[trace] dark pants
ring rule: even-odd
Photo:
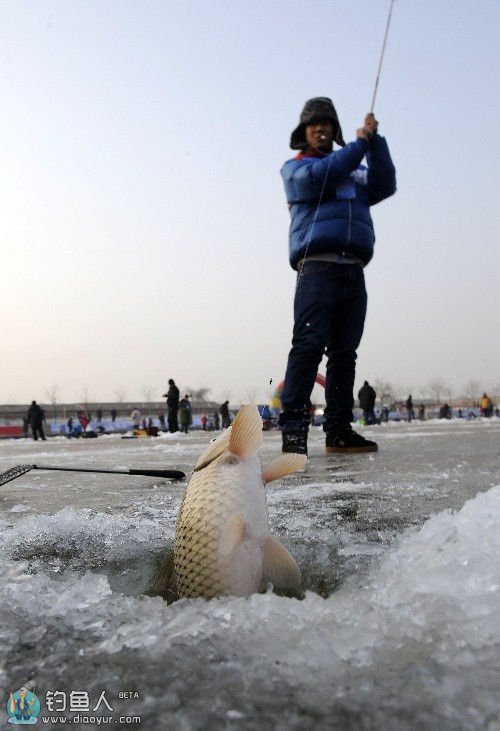
[[[179,430],[178,423],[178,407],[168,408],[168,413],[167,418],[168,422],[169,432],[176,432]]]
[[[353,419],[353,391],[355,374],[356,352],[362,336],[366,312],[367,298],[362,266],[308,261],[298,275],[294,306],[294,329],[281,400],[283,409],[279,422],[284,432],[307,429],[310,419],[310,397],[319,365],[325,351],[327,356],[325,397],[326,402],[324,430],[340,432],[348,427]]]
[[[365,422],[366,425],[371,425],[376,424],[376,419],[374,409],[373,407],[369,407],[371,408],[363,409],[363,415]]]
[[[44,432],[43,426],[42,422],[34,422],[31,424],[33,437],[34,440],[38,440],[39,435],[41,439],[44,440],[46,439]]]

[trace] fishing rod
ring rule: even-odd
[[[323,198],[327,180],[332,160],[330,158],[325,176],[313,219],[310,225],[304,256],[302,260],[298,274],[296,285],[296,289],[300,288],[302,277],[302,271],[308,255],[309,245],[312,238],[312,234]],[[395,0],[390,0],[390,4],[382,46],[375,84],[372,100],[369,113],[373,113],[381,72],[386,47],[390,24],[392,16],[392,12]]]
[[[385,53],[386,44],[391,20],[393,7],[395,0],[391,0],[390,5],[382,47],[379,63],[375,84],[372,100],[370,108],[370,113],[373,113],[375,102],[380,76],[382,65]]]
[[[184,479],[186,475],[183,471],[175,470],[134,469],[125,469],[121,470],[105,469],[84,468],[53,466],[49,466],[31,464],[27,465],[21,465],[14,467],[0,475],[0,486],[1,486],[15,479],[32,470],[46,470],[87,473],[118,474],[126,475],[158,477],[168,479],[175,479],[177,480]]]

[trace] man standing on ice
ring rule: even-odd
[[[43,422],[45,418],[45,414],[42,408],[33,400],[27,412],[27,421],[31,426],[33,438],[36,441],[39,437],[43,440],[47,440],[43,428]]]
[[[297,127],[291,134],[290,148],[301,151],[295,158],[286,162],[281,170],[291,217],[289,244],[289,264],[298,271],[294,307],[294,328],[282,395],[282,411],[279,418],[283,441],[282,452],[307,453],[307,440],[310,412],[310,397],[323,353],[327,353],[325,397],[326,403],[324,427],[327,452],[356,452],[377,451],[377,444],[364,438],[352,430],[356,352],[362,337],[367,303],[363,269],[372,258],[375,238],[369,207],[394,194],[396,188],[395,171],[385,139],[378,135],[378,123],[372,113],[367,115],[353,142],[345,144],[335,108],[330,98],[318,97],[306,102]],[[360,164],[366,155],[367,167]],[[342,148],[334,151],[334,142]]]
[[[169,431],[170,433],[174,433],[179,430],[178,423],[179,397],[179,390],[173,379],[168,379],[169,389],[167,393],[162,395],[167,398],[167,416]]]

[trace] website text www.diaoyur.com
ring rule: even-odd
[[[108,724],[141,724],[141,716],[121,716],[118,718],[113,718],[113,716],[101,716],[79,715],[81,714],[72,717],[62,716],[40,716],[40,720],[45,724],[51,723],[57,725],[72,724],[70,725],[83,724],[90,724],[98,726]]]

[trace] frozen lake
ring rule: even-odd
[[[310,441],[310,460],[305,470],[267,487],[272,531],[289,549],[302,570],[304,595],[301,600],[269,593],[245,599],[182,600],[169,605],[151,592],[165,550],[173,546],[176,515],[186,484],[142,477],[32,471],[0,488],[0,692],[2,721],[9,691],[25,685],[37,693],[50,729],[77,715],[69,709],[71,693],[87,692],[91,708],[73,725],[95,716],[119,729],[137,726],[148,729],[395,729],[500,729],[500,419],[470,421],[401,423],[365,428],[363,433],[379,441],[379,453],[349,456],[325,455],[323,432],[314,428]],[[157,439],[122,440],[119,436],[102,436],[95,440],[69,440],[60,436],[38,444],[26,439],[0,441],[0,471],[28,463],[81,467],[183,469],[188,476],[199,453],[212,435],[198,432],[188,435],[163,435]],[[280,433],[264,433],[263,463],[280,454]],[[60,692],[55,712],[47,712],[46,692]],[[92,712],[103,691],[109,705]]]

